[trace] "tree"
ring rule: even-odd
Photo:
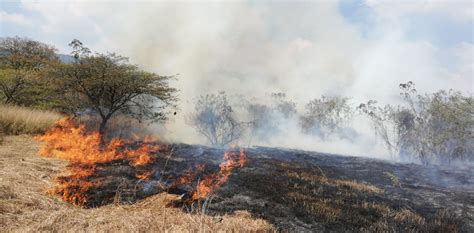
[[[371,120],[376,134],[380,136],[385,144],[391,156],[396,156],[409,154],[409,145],[415,126],[415,116],[407,109],[401,106],[395,107],[388,105],[381,107],[378,106],[376,101],[371,100],[366,103],[360,104],[357,109],[368,116]]]
[[[194,112],[190,113],[187,119],[188,124],[192,125],[202,135],[214,146],[225,146],[235,141],[241,137],[242,133],[242,124],[238,122],[224,92],[220,92],[219,94],[208,94],[199,96],[195,103],[195,107]]]
[[[382,136],[384,141],[393,155],[404,156],[414,155],[419,158],[422,162],[427,163],[431,162],[435,159],[442,161],[451,161],[457,159],[474,159],[474,99],[470,96],[464,96],[458,92],[441,90],[431,94],[419,95],[414,87],[413,81],[405,84],[400,84],[401,95],[406,104],[401,106],[394,107],[388,104],[383,108],[375,106],[375,101],[370,101],[366,104],[362,104],[358,107],[363,113],[367,114],[374,124],[377,133]]]
[[[261,142],[268,140],[274,135],[281,133],[281,130],[286,130],[283,126],[297,113],[296,108],[296,104],[289,100],[288,101],[285,93],[271,93],[269,103],[253,103],[247,100],[244,106],[247,113],[249,122],[246,124],[249,128],[249,139],[255,138]]]
[[[53,64],[57,63],[58,59],[55,53],[56,49],[53,47],[30,39],[17,37],[7,37],[5,38],[0,38],[0,98],[4,103],[9,104],[27,105],[29,106],[37,104],[38,98],[42,97],[40,91],[42,88],[42,77],[40,77],[44,70]]]
[[[352,120],[353,112],[351,108],[348,104],[349,98],[337,96],[323,96],[319,99],[312,100],[306,105],[304,113],[300,120],[302,128],[305,133],[316,134],[323,138],[327,137],[331,134],[336,132],[341,129],[343,123],[347,123],[351,118]]]
[[[168,83],[170,76],[161,76],[154,73],[147,72],[140,70],[137,66],[128,64],[127,58],[112,54],[92,54],[79,40],[74,40],[69,44],[73,49],[72,53],[76,60],[70,64],[61,64],[54,70],[55,84],[59,87],[58,92],[62,96],[63,102],[61,108],[65,111],[73,114],[89,109],[97,113],[101,117],[101,122],[99,127],[99,131],[103,136],[106,131],[108,121],[114,116],[120,113],[125,114],[140,120],[162,120],[166,118],[165,107],[174,106],[176,99],[176,89],[170,87]]]

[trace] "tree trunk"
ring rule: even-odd
[[[101,143],[102,146],[106,145],[105,144],[105,135],[107,127],[107,123],[109,119],[108,117],[103,117],[99,127],[99,131]]]

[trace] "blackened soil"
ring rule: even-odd
[[[224,214],[239,210],[247,210],[256,217],[263,218],[282,230],[312,232],[316,231],[337,232],[474,232],[474,175],[469,168],[445,168],[412,164],[402,164],[364,158],[342,156],[295,150],[258,147],[246,149],[247,162],[244,167],[235,169],[227,183],[217,190],[207,199],[189,204],[184,201],[172,205],[185,207],[190,205],[201,206],[205,203],[206,214]],[[118,201],[125,203],[131,203],[151,195],[165,191],[183,195],[183,200],[187,199],[200,178],[209,173],[217,171],[224,151],[207,147],[178,144],[157,153],[153,164],[142,167],[134,167],[119,161],[112,163],[98,165],[96,174],[86,179],[91,180],[101,180],[100,185],[88,191],[89,200],[85,206],[92,207]],[[176,186],[172,185],[175,180],[186,172],[195,171],[198,164],[205,164],[205,169],[197,174],[191,183]],[[151,178],[144,180],[137,179],[136,174],[152,172]]]

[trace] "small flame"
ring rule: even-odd
[[[215,173],[205,176],[198,184],[195,191],[191,196],[192,201],[197,200],[203,198],[207,196],[215,190],[222,186],[229,178],[233,169],[237,167],[243,167],[246,161],[246,158],[243,149],[240,149],[240,152],[238,158],[230,153],[225,151],[223,161],[219,166],[219,172]]]
[[[153,174],[153,172],[149,171],[141,173],[140,173],[136,175],[136,178],[140,180],[148,180]]]

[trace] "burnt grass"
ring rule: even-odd
[[[187,210],[197,209],[210,215],[221,215],[245,209],[255,217],[264,219],[273,224],[277,229],[285,231],[362,232],[474,232],[474,177],[471,169],[394,163],[386,161],[295,150],[259,147],[245,149],[247,161],[244,167],[235,169],[227,182],[206,199],[195,202],[189,202],[189,196],[199,180],[206,174],[218,171],[218,166],[222,159],[223,150],[199,146],[177,144],[166,148],[157,153],[153,163],[145,166],[133,167],[126,161],[116,161],[109,163],[96,165],[94,174],[82,180],[96,184],[84,192],[87,197],[86,207],[95,207],[111,203],[132,203],[160,192],[167,192],[181,195],[182,199],[169,205]],[[205,169],[197,174],[191,183],[174,186],[173,181],[189,171],[194,171],[197,164],[205,164]],[[136,174],[142,174],[147,172],[151,174],[148,179],[138,179]],[[67,180],[67,176],[57,179]]]

